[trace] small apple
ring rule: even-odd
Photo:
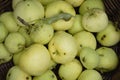
[[[55,74],[52,70],[47,70],[46,72],[39,76],[35,76],[34,75],[33,80],[57,80],[57,76]]]
[[[22,1],[21,1],[18,3],[13,11],[14,18],[17,24],[19,24],[21,26],[26,26],[22,23],[25,21],[30,24],[36,23],[35,22],[35,21],[44,17],[44,8],[42,4],[37,0],[24,0]]]
[[[114,70],[117,66],[119,62],[119,61],[118,57],[116,53],[112,48],[105,47],[101,47],[99,48],[95,51],[99,54],[100,58],[100,62],[96,69],[100,71],[101,72],[108,72]]]
[[[103,30],[97,33],[97,37],[96,37],[98,42],[102,45],[105,46],[113,46],[119,42],[120,40],[120,29],[115,26],[112,22],[109,22],[106,28]]]
[[[23,71],[17,66],[12,66],[14,67],[11,67],[7,73],[6,80],[32,80],[32,77],[28,74]]]
[[[79,54],[79,57],[81,62],[85,68],[90,69],[95,69],[99,64],[100,58],[97,52],[93,49],[88,47],[83,47],[85,48],[82,48]]]
[[[19,52],[23,50],[25,46],[25,38],[18,32],[13,32],[9,33],[4,42],[5,46],[8,50],[10,53],[14,54]]]
[[[76,57],[78,51],[78,47],[76,42],[73,36],[70,34],[64,31],[59,31],[55,32],[55,33],[53,37],[49,43],[48,45],[48,49],[53,60],[57,63],[63,64],[71,61]]]
[[[83,28],[81,23],[82,17],[81,15],[77,14],[75,17],[74,23],[73,24],[71,28],[69,29],[68,30],[69,33],[74,34],[80,31],[84,30],[84,28]]]
[[[94,8],[92,9],[91,9],[87,12],[84,14],[83,13],[82,22],[83,28],[88,31],[93,32],[99,32],[103,30],[107,27],[108,23],[108,17],[106,13],[104,13],[106,12],[98,8]]]
[[[17,30],[21,27],[19,26],[18,26],[13,16],[13,12],[11,11],[7,12],[5,12],[0,15],[0,20],[3,24],[4,22],[5,27],[7,28],[9,32],[14,32],[19,31]]]
[[[58,1],[55,1],[51,3],[46,6],[45,15],[46,18],[49,18],[59,14],[63,12],[64,13],[68,13],[72,15],[73,16],[77,15],[76,14],[75,10],[72,5],[71,5],[65,1],[61,0],[56,0]],[[53,28],[56,30],[67,30],[72,27],[74,21],[74,17],[72,17],[68,20],[61,19],[53,23],[52,24]]]
[[[62,80],[76,80],[81,73],[82,71],[83,70],[82,65],[79,61],[80,60],[75,59],[73,60],[72,61],[65,64],[60,65],[58,72],[59,75]]]
[[[105,10],[105,8],[102,0],[84,0],[84,2],[80,5],[79,9],[79,13],[82,15],[89,10],[94,8],[98,8],[104,10]]]
[[[83,0],[64,0],[66,1],[72,5],[74,7],[78,7],[85,1]]]
[[[21,69],[30,75],[34,76],[38,76],[41,75],[49,69],[49,67],[51,59],[50,54],[48,50],[44,45],[36,43],[37,44],[33,44],[23,50],[26,50],[24,51],[23,52],[20,56],[19,58],[18,65]]]
[[[94,70],[84,70],[80,75],[78,79],[79,80],[103,80],[101,75],[98,71]]]
[[[4,24],[1,22],[0,23],[0,43],[2,43],[5,39],[8,34],[8,31]]]

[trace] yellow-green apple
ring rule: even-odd
[[[97,40],[101,45],[106,46],[113,46],[119,42],[120,40],[120,29],[115,26],[112,22],[109,22],[106,28],[103,30],[97,33],[97,37],[96,35]]]
[[[32,77],[28,74],[23,71],[17,66],[15,66],[11,67],[8,71],[6,76],[6,80],[32,80]]]
[[[79,13],[82,15],[89,10],[94,8],[98,8],[104,10],[105,10],[105,7],[102,0],[86,0],[80,5],[79,9]]]
[[[13,13],[12,11],[8,11],[10,12],[5,12],[0,15],[0,20],[3,24],[4,22],[5,27],[7,28],[9,32],[14,32],[18,31],[18,30],[20,26],[18,26],[14,18]]]
[[[65,64],[60,65],[58,72],[59,76],[60,76],[61,80],[76,80],[81,73],[83,69],[82,66],[82,65],[79,60],[76,59],[72,60],[72,61]]]
[[[57,30],[67,30],[72,27],[74,21],[74,17],[76,14],[75,10],[72,5],[71,6],[68,2],[61,0],[57,0],[59,1],[55,1],[51,3],[46,6],[45,15],[46,18],[52,17],[61,13],[67,13],[72,15],[72,17],[68,20],[61,19],[53,23],[52,24],[54,29]]]
[[[48,45],[48,49],[53,60],[57,63],[64,64],[73,60],[76,56],[78,51],[78,47],[74,37],[70,34],[64,31],[59,31],[55,32],[55,33],[53,37],[49,43]]]
[[[94,70],[84,70],[79,77],[78,80],[103,80],[102,77],[102,76],[98,71]]]
[[[8,31],[4,24],[1,22],[0,23],[0,43],[2,43],[5,39],[8,34]]]
[[[114,70],[118,65],[119,61],[118,57],[116,53],[112,48],[105,47],[101,47],[99,48],[95,51],[99,54],[100,58],[100,62],[96,69],[101,72],[108,72]]]
[[[45,73],[39,76],[35,76],[34,75],[33,80],[57,80],[57,76],[55,74],[52,70],[47,70]]]
[[[8,50],[10,53],[14,54],[19,52],[23,50],[25,46],[25,38],[18,32],[13,32],[9,33],[4,42],[5,46]]]
[[[82,48],[79,54],[79,57],[81,62],[86,69],[94,69],[99,65],[100,59],[99,55],[98,54],[95,50],[96,49],[88,48],[90,47],[85,47],[83,48]]]
[[[33,44],[23,50],[26,50],[24,51],[23,52],[20,56],[19,58],[18,65],[22,70],[30,75],[34,76],[38,76],[41,75],[49,69],[49,67],[51,59],[50,54],[48,50],[44,45],[36,43],[37,44]]]
[[[83,28],[81,23],[82,17],[80,14],[77,14],[75,17],[74,23],[73,24],[71,28],[69,29],[68,30],[69,33],[74,34],[80,31],[84,30],[84,28]]]
[[[37,0],[22,0],[24,1],[20,1],[16,6],[13,12],[14,18],[17,23],[18,24],[22,26],[24,26],[24,22],[26,22],[30,24],[36,23],[35,22],[35,21],[44,17],[44,8],[42,4]]]
[[[87,12],[84,14],[83,13],[82,22],[83,28],[88,31],[93,32],[99,32],[106,28],[108,24],[108,17],[105,11],[102,10],[98,8],[95,8],[91,9]]]

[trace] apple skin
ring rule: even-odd
[[[93,49],[88,47],[83,47],[85,48],[82,48],[79,54],[79,57],[81,62],[86,69],[95,69],[99,64],[100,58],[97,52]]]
[[[25,49],[24,48],[25,52],[24,50],[23,52],[20,56],[19,58],[18,65],[21,69],[30,75],[34,76],[38,76],[43,74],[43,73],[49,69],[49,67],[51,59],[50,54],[48,50],[44,45],[36,43],[37,44],[32,44],[32,45]]]
[[[64,31],[59,31],[55,32],[55,33],[53,37],[49,43],[48,45],[48,49],[52,58],[55,62],[60,64],[64,64],[73,60],[76,56],[78,51],[78,47],[76,42],[73,36],[70,34]]]
[[[80,60],[75,59],[73,60],[72,61],[65,64],[60,65],[58,72],[59,75],[62,80],[76,80],[81,73],[83,69],[82,64],[78,61]]]
[[[13,12],[13,13],[16,23],[20,25],[21,26],[26,26],[18,19],[20,18],[27,22],[27,23],[31,24],[35,23],[35,21],[44,17],[44,7],[43,6],[39,1],[35,0],[22,0],[24,1],[20,1],[16,6]]]
[[[84,70],[79,77],[78,80],[103,80],[101,75],[98,71],[94,70]]]
[[[51,3],[46,6],[45,15],[46,18],[49,18],[54,16],[62,12],[71,14],[71,15],[75,16],[76,14],[75,10],[72,5],[71,5],[65,1],[61,0],[57,0],[59,1],[55,1]],[[61,19],[53,23],[52,24],[53,28],[56,30],[67,30],[72,27],[74,21],[74,17],[70,18],[72,19],[66,21],[66,20]]]
[[[108,23],[108,17],[106,13],[104,13],[106,12],[98,8],[94,8],[92,9],[91,9],[87,12],[84,14],[83,13],[82,22],[83,28],[88,31],[93,32],[99,32],[103,30],[107,27]]]
[[[102,0],[85,0],[81,5],[79,8],[79,13],[82,15],[89,10],[94,8],[98,8],[104,10],[105,10],[104,4],[103,4]]]
[[[27,80],[25,79],[29,80],[32,80],[32,77],[28,74],[23,71],[17,66],[12,66],[14,67],[11,67],[7,73],[6,80]]]
[[[105,47],[101,47],[97,49],[96,48],[96,52],[99,54],[100,58],[100,62],[96,69],[101,72],[108,72],[114,70],[117,66],[119,62],[119,61],[118,57],[116,53],[112,48]]]
[[[120,29],[116,27],[113,23],[109,21],[109,22],[106,28],[103,30],[97,33],[97,37],[96,35],[97,40],[101,45],[111,47],[109,46],[114,46],[116,44],[120,41]]]

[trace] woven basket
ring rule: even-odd
[[[120,27],[120,0],[103,0],[104,6],[105,4],[106,12],[110,20],[113,21],[116,25],[116,22],[119,29]],[[107,73],[102,74],[103,78],[103,80],[120,80],[120,63],[118,66],[114,71]],[[0,80],[6,80],[6,75],[9,69],[14,65],[12,61],[12,60],[8,62],[0,65]],[[11,7],[12,0],[0,0],[0,14],[4,13],[2,12],[11,11],[12,9],[12,5]],[[117,45],[110,47],[114,49],[117,54],[120,60],[120,41]],[[58,80],[60,80],[59,77]],[[55,69],[54,71],[56,71]]]

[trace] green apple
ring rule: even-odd
[[[100,71],[101,72],[108,72],[114,70],[118,65],[119,61],[118,57],[116,53],[112,48],[105,47],[101,47],[99,48],[95,51],[99,54],[100,58],[100,62],[96,69]]]
[[[18,32],[13,32],[9,33],[4,42],[5,46],[8,50],[10,53],[14,54],[19,52],[23,50],[25,46],[25,38]]]
[[[75,59],[73,60],[72,61],[65,64],[60,65],[58,72],[59,76],[60,76],[61,80],[76,80],[81,73],[83,69],[82,66],[82,64],[78,61],[80,60]]]
[[[74,7],[78,7],[85,1],[83,0],[64,0],[66,1],[72,5]]]
[[[86,31],[81,31],[73,35],[74,39],[75,38],[79,48],[79,52],[81,49],[81,48],[85,47],[89,47],[93,49],[96,49],[97,43],[95,36],[90,32]],[[78,53],[78,55],[79,55],[79,54]]]
[[[55,1],[51,3],[46,6],[45,15],[46,18],[52,17],[59,14],[63,12],[64,13],[68,13],[72,15],[73,16],[77,15],[76,14],[75,10],[72,5],[71,5],[65,1],[61,0],[57,0],[59,1]],[[72,27],[74,21],[74,17],[72,17],[68,20],[61,19],[53,23],[52,24],[54,29],[57,30],[67,30]]]
[[[0,43],[3,42],[8,34],[8,31],[4,24],[1,22],[0,23]]]
[[[102,10],[97,8],[92,8],[94,9],[91,9],[87,12],[84,14],[83,13],[82,22],[83,28],[88,31],[93,32],[99,32],[103,30],[107,27],[108,23],[108,17],[106,13],[104,13],[106,12]]]
[[[84,28],[83,28],[81,23],[82,17],[80,14],[77,14],[75,17],[74,23],[73,24],[71,28],[69,29],[68,30],[69,33],[74,34],[80,31],[84,30]]]
[[[53,60],[57,63],[64,64],[73,60],[76,56],[78,51],[78,47],[76,42],[73,36],[70,34],[64,31],[57,31],[51,40],[48,45],[48,49]]]
[[[0,64],[6,63],[7,62],[11,60],[12,59],[12,55],[11,54],[6,48],[3,43],[0,43]]]
[[[32,80],[32,77],[28,74],[23,71],[17,66],[12,66],[14,67],[11,67],[7,73],[6,78],[6,80]]]
[[[47,71],[43,74],[39,76],[35,76],[34,75],[33,80],[57,80],[57,76],[55,74],[52,70],[49,70]]]
[[[7,28],[9,32],[14,32],[18,31],[18,30],[20,26],[18,26],[13,16],[13,12],[11,11],[7,12],[5,12],[0,15],[0,20],[3,24],[4,22],[5,27]]]
[[[104,10],[105,10],[105,7],[102,0],[84,0],[84,2],[80,5],[79,9],[79,13],[83,15],[83,14],[89,10],[94,8],[98,8]]]
[[[107,26],[108,27],[103,30],[97,33],[97,37],[96,37],[98,42],[102,45],[105,46],[113,46],[119,42],[120,40],[120,29],[115,26],[112,22],[109,22]]]
[[[102,76],[98,71],[94,70],[84,70],[79,77],[78,80],[103,80],[102,77]]]
[[[79,54],[79,57],[81,62],[86,69],[94,69],[99,65],[100,59],[100,58],[97,52],[93,49],[88,47],[83,47],[85,48],[82,48]]]
[[[49,69],[49,67],[51,59],[50,54],[48,50],[44,45],[36,43],[37,44],[33,44],[28,47],[25,49],[24,48],[25,52],[24,50],[23,52],[20,56],[19,58],[18,65],[21,69],[30,75],[34,76],[38,76],[41,75]]]
[[[30,24],[36,23],[35,22],[35,21],[44,17],[44,7],[43,6],[39,1],[35,0],[24,0],[22,1],[21,1],[18,3],[13,11],[14,16],[15,20],[17,23],[18,24],[22,26],[24,26],[23,22],[24,24],[24,20],[25,21]]]

